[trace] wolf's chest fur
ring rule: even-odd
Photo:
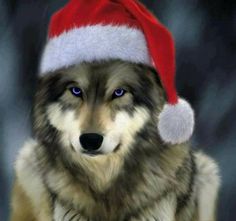
[[[96,176],[96,173],[90,173],[87,170],[84,175],[82,171],[72,171],[78,177],[72,176],[62,166],[58,171],[52,170],[50,173],[50,168],[47,172],[46,178],[48,186],[51,192],[56,195],[58,200],[64,203],[65,207],[57,207],[56,216],[62,215],[68,211],[64,208],[76,208],[74,213],[81,214],[91,219],[112,221],[115,220],[121,220],[134,215],[143,207],[150,204],[154,204],[165,197],[165,192],[174,188],[175,182],[174,178],[167,177],[164,173],[151,158],[144,168],[141,163],[135,167],[130,165],[125,164],[119,169],[120,173],[116,175],[110,175],[110,181],[105,183],[100,176]],[[97,173],[104,168],[97,165]],[[166,171],[174,176],[172,169]],[[177,163],[181,167],[182,159]],[[137,159],[139,158],[137,154]]]
[[[124,165],[123,170],[123,174],[119,174],[114,181],[110,183],[110,187],[103,193],[96,192],[96,185],[89,176],[85,177],[77,183],[67,168],[51,168],[51,164],[47,161],[47,157],[43,157],[44,151],[37,151],[41,148],[36,142],[23,148],[17,162],[17,166],[18,182],[23,190],[30,199],[31,203],[30,207],[38,214],[40,220],[51,221],[54,217],[54,221],[81,220],[103,221],[146,220],[152,220],[153,217],[168,217],[176,216],[176,220],[185,221],[192,221],[196,215],[203,217],[200,221],[213,220],[214,212],[214,203],[218,186],[217,168],[212,160],[201,154],[189,155],[187,149],[184,151],[184,146],[164,150],[165,156],[158,158],[154,161],[150,160],[144,164],[138,165],[134,168]],[[53,204],[47,206],[48,200],[45,204],[45,199],[49,199],[52,191],[55,197]],[[205,202],[209,203],[207,208],[203,206]],[[52,215],[50,215],[50,208],[53,208]],[[192,168],[195,163],[196,169]],[[162,165],[162,169],[157,165]],[[31,183],[31,177],[34,177]],[[198,201],[198,207],[195,206]]]

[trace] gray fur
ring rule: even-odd
[[[198,159],[191,150],[188,143],[173,146],[163,143],[158,135],[156,125],[157,117],[164,104],[165,96],[154,71],[145,66],[118,61],[103,62],[97,63],[85,63],[79,66],[69,68],[47,76],[40,80],[36,96],[34,108],[34,131],[36,142],[30,149],[28,156],[23,158],[19,155],[18,162],[36,169],[28,171],[41,180],[50,201],[51,215],[48,220],[52,219],[53,214],[58,207],[62,208],[60,212],[64,211],[64,219],[71,211],[73,214],[69,220],[112,221],[153,220],[164,221],[213,221],[214,217],[208,220],[199,220],[198,199],[198,191],[202,188],[198,181],[203,172],[198,170]],[[140,130],[134,135],[132,145],[128,147],[129,151],[125,156],[118,153],[124,148],[122,144],[112,154],[113,159],[117,161],[120,166],[117,175],[112,174],[105,184],[100,184],[97,178],[104,168],[100,164],[96,165],[88,160],[85,165],[84,160],[78,161],[73,158],[76,154],[72,148],[66,146],[61,142],[62,132],[49,123],[46,107],[52,103],[58,103],[64,113],[70,110],[75,110],[78,115],[83,114],[79,111],[86,101],[88,114],[86,121],[82,125],[82,132],[103,132],[103,127],[99,122],[98,109],[105,105],[110,108],[110,117],[113,121],[117,113],[122,110],[133,116],[137,107],[142,107],[149,115],[147,120]],[[85,101],[73,100],[65,90],[66,86],[65,82],[74,84],[79,79],[83,79],[83,87],[87,96]],[[131,95],[124,100],[111,101],[107,91],[114,90],[116,82],[130,90]],[[212,165],[212,171],[208,175],[214,177],[215,182],[213,187],[217,191],[219,181],[217,167],[214,162],[206,160],[206,164]],[[21,170],[16,166],[17,179],[21,180]],[[89,165],[97,170],[92,172]],[[28,188],[22,184],[22,190]],[[215,204],[215,196],[211,203]],[[108,165],[113,165],[111,160]],[[111,157],[108,153],[107,158]],[[28,194],[29,198],[33,197]]]

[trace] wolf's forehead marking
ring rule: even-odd
[[[120,65],[116,65],[114,69],[110,70],[109,69],[108,75],[109,75],[106,86],[107,91],[110,92],[116,88],[122,86],[127,85],[131,85],[135,84],[138,80],[139,78],[137,73],[136,73],[131,65],[127,65],[121,64]]]
[[[78,83],[83,89],[88,91],[90,94],[94,92],[100,94],[111,94],[115,88],[122,86],[132,84],[138,80],[138,74],[134,70],[133,66],[130,64],[115,62],[110,64],[93,64],[95,65],[87,64],[81,64],[72,68],[69,72],[70,78]]]
[[[84,89],[88,88],[90,84],[89,74],[90,75],[89,67],[85,65],[78,65],[80,66],[76,66],[66,71],[67,73],[64,74],[68,75],[68,79],[69,78],[73,81],[78,83],[80,87],[82,87]]]

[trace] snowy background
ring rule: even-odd
[[[236,108],[236,5],[234,0],[168,0],[164,1],[142,0],[172,32],[176,40],[177,54],[177,85],[180,95],[188,99],[196,111],[196,129],[192,141],[195,148],[201,149],[216,159],[220,166],[222,177],[222,186],[219,201],[219,221],[236,221]],[[37,67],[41,52],[46,39],[47,25],[51,14],[65,3],[65,0],[0,0],[0,221],[8,221],[9,209],[9,199],[13,178],[13,163],[17,153],[26,138],[30,136],[30,109],[35,86]]]

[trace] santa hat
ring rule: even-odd
[[[52,16],[49,28],[48,40],[42,58],[40,68],[40,74],[44,75],[50,72],[86,61],[86,62],[113,59],[119,59],[132,62],[145,64],[154,67],[157,71],[163,87],[166,93],[167,101],[159,116],[158,123],[158,128],[159,134],[163,141],[174,144],[181,143],[189,139],[193,131],[194,123],[194,114],[189,104],[185,100],[178,98],[175,83],[175,50],[173,38],[169,31],[140,3],[136,0],[70,0],[67,5]]]

